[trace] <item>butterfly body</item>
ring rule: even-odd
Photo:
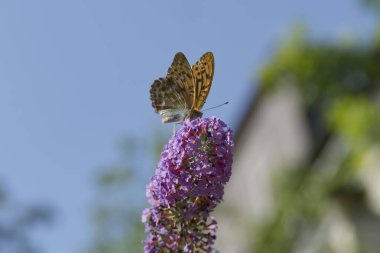
[[[150,89],[150,96],[155,112],[163,116],[162,123],[181,122],[187,119],[194,119],[202,116],[202,112],[200,111],[204,104],[210,90],[214,71],[214,58],[211,52],[206,53],[191,67],[184,54],[180,52],[175,55],[175,57],[166,77],[155,80]]]

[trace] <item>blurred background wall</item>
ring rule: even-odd
[[[235,172],[231,182],[227,187],[225,201],[218,211],[220,218],[220,247],[228,252],[378,252],[380,248],[378,237],[380,233],[379,207],[380,193],[378,185],[379,179],[379,124],[380,120],[379,93],[379,41],[376,36],[365,46],[345,41],[333,45],[308,40],[302,30],[298,30],[289,41],[284,42],[278,52],[262,70],[260,80],[261,86],[241,123],[236,136],[235,159]]]

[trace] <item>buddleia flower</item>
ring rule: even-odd
[[[165,146],[155,173],[148,185],[146,194],[151,207],[143,211],[142,220],[145,224],[145,229],[148,235],[144,243],[144,252],[213,252],[213,245],[216,239],[217,221],[209,215],[222,200],[224,192],[224,185],[228,182],[231,175],[233,141],[231,131],[224,122],[214,117],[198,118],[192,121],[186,120],[180,129],[176,132]]]

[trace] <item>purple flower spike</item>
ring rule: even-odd
[[[222,200],[224,192],[224,185],[228,182],[231,175],[233,141],[231,131],[224,122],[214,117],[198,118],[192,121],[186,120],[181,128],[173,136],[165,146],[155,173],[147,187],[147,196],[151,207],[143,211],[142,220],[145,224],[145,229],[148,235],[144,243],[144,252],[213,252],[213,247],[216,237],[217,224],[215,219],[208,216]]]

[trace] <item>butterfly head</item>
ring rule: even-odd
[[[163,115],[164,113],[164,118],[163,116],[162,121],[163,123],[182,122],[187,119],[193,120],[197,118],[202,117],[203,113],[197,110],[190,111],[190,110],[185,112],[179,113],[175,113],[173,114],[169,112],[167,114],[166,111],[162,112]]]
[[[195,110],[191,113],[191,114],[189,118],[191,119],[189,120],[193,120],[193,119],[202,117],[203,113],[201,111]]]

